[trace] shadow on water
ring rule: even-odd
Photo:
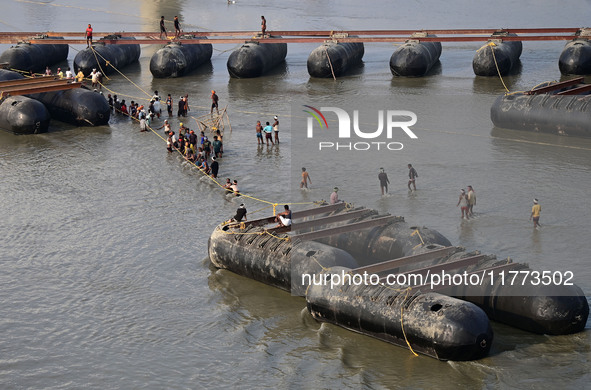
[[[142,74],[142,66],[141,61],[136,61],[132,63],[128,65],[127,65],[121,69],[119,69],[121,72],[127,75],[137,75]],[[151,73],[149,71],[149,65],[148,67],[148,73],[151,77]],[[113,75],[119,73],[115,72],[114,71]]]
[[[288,73],[288,64],[284,61],[268,73],[262,76],[253,78],[235,78],[228,76],[228,84],[227,84],[229,99],[240,99],[240,101],[245,103],[260,102],[267,97],[279,98],[288,94],[290,89],[289,82],[284,76]]]
[[[287,61],[284,60],[271,69],[265,74],[260,77],[277,77],[275,76],[285,77],[289,76],[289,67]]]
[[[438,60],[429,71],[425,76],[415,77],[400,76],[392,75],[390,84],[392,88],[398,88],[402,87],[407,88],[409,93],[421,93],[420,90],[427,87],[432,83],[436,81],[435,77],[441,75],[442,71],[442,63]]]
[[[364,75],[365,63],[362,61],[356,64],[351,67],[342,75],[336,78],[338,80],[344,80]],[[327,80],[334,81],[334,78],[331,76],[324,78],[315,77],[309,76],[309,82],[313,82],[316,80]]]
[[[200,82],[209,82],[213,76],[213,65],[211,61],[207,61],[196,69],[180,77],[170,78],[158,78],[152,77],[151,83],[152,89],[161,91],[166,90],[170,90],[170,86],[179,86],[179,88],[188,81],[193,82],[197,79]],[[166,95],[164,95],[162,99],[166,100]],[[172,99],[177,99],[174,95]]]
[[[569,151],[571,161],[576,156],[580,156],[580,162],[586,165],[591,164],[588,158],[588,154],[591,149],[591,139],[559,135],[529,131],[506,129],[493,126],[491,133],[492,141],[493,145],[502,151],[513,153],[518,150],[520,154],[528,153],[533,158],[540,157],[540,152],[539,145],[550,147],[543,154],[543,158],[554,160],[554,162],[560,164],[564,163],[564,152]]]
[[[506,92],[498,75],[490,76],[491,77],[474,75],[472,90],[475,93],[479,94],[483,93],[492,94],[500,94]],[[502,76],[502,80],[510,91],[514,91],[520,84],[521,80],[522,63],[519,59],[517,63],[506,76]]]

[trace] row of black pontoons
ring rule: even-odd
[[[527,92],[523,98],[517,95],[506,95],[493,105],[491,115],[495,126],[568,135],[587,136],[591,133],[591,107],[588,103],[589,89],[582,84],[566,91],[555,89],[542,98],[530,98],[533,92]],[[0,128],[14,133],[25,134],[47,131],[50,117],[78,125],[102,125],[108,122],[110,111],[103,96],[83,89],[38,94],[30,97],[43,103],[47,109],[34,102],[26,101],[27,97],[11,97],[7,105],[5,96],[0,103]],[[211,44],[185,44],[181,40],[167,44],[153,55],[150,62],[150,70],[154,77],[163,78],[184,76],[210,61],[213,49]],[[287,43],[263,43],[253,40],[246,43],[229,55],[227,66],[230,76],[238,78],[259,77],[286,60]],[[322,78],[342,76],[360,65],[364,54],[364,43],[344,43],[333,40],[324,43],[312,51],[306,63],[310,76]],[[440,42],[431,41],[425,42],[419,39],[434,36],[417,33],[413,38],[397,48],[390,60],[390,69],[394,75],[416,77],[427,75],[439,60],[442,48]],[[91,47],[78,52],[74,60],[74,69],[88,75],[95,68],[107,74],[139,60],[140,44],[105,44],[100,41]],[[522,43],[518,41],[503,41],[503,37],[517,35],[498,31],[489,42],[476,51],[473,61],[474,74],[485,76],[505,75],[517,66],[522,50]],[[29,72],[43,72],[45,66],[65,61],[68,55],[68,45],[20,43],[0,54],[0,62],[9,68]],[[563,74],[591,74],[591,44],[586,37],[582,36],[567,43],[559,59],[559,68]],[[17,73],[5,71],[0,80],[21,77]],[[113,35],[103,38],[107,40],[135,39]],[[511,104],[512,110],[497,109]],[[195,36],[184,36],[189,40]]]
[[[168,44],[153,54],[150,63],[150,70],[154,77],[161,78],[184,76],[211,60],[213,49],[211,44],[184,44],[183,39],[205,38],[189,35]],[[343,76],[361,64],[364,53],[364,43],[343,43],[335,39],[327,41],[311,52],[307,62],[308,73],[313,77],[323,78]],[[238,78],[259,77],[283,62],[287,55],[287,43],[262,43],[256,40],[246,42],[229,56],[227,66],[230,76]],[[397,48],[390,58],[390,69],[395,76],[421,77],[427,74],[439,60],[442,50],[441,43],[433,41],[423,42],[420,38],[436,36],[417,32],[412,38]],[[501,31],[492,35],[490,41],[475,52],[472,65],[475,74],[481,76],[494,76],[508,74],[518,62],[522,51],[522,43],[518,41],[503,41],[503,37],[517,35]],[[140,55],[140,44],[104,44],[100,39],[93,47],[81,50],[73,60],[76,72],[80,69],[87,75],[95,68],[106,74],[137,61]],[[47,66],[66,60],[69,46],[51,44],[47,45],[20,43],[0,54],[0,63],[7,63],[9,68],[40,73]],[[567,43],[559,58],[558,64],[561,73],[580,75],[591,74],[591,43],[584,35]],[[102,38],[106,40],[133,40],[134,38],[112,35]]]

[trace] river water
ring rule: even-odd
[[[489,357],[475,362],[442,362],[330,325],[316,323],[305,311],[305,300],[226,271],[214,270],[207,259],[207,239],[216,225],[233,214],[239,202],[224,195],[177,156],[167,154],[163,140],[152,133],[142,133],[126,118],[113,117],[108,127],[78,128],[53,122],[50,134],[19,137],[0,132],[0,330],[0,389],[211,388],[526,389],[591,388],[591,324],[580,334],[554,337],[530,334],[495,322],[495,340]],[[337,81],[309,79],[305,59],[316,45],[290,44],[286,63],[267,76],[250,80],[230,79],[224,65],[233,45],[216,45],[211,64],[181,79],[155,80],[149,72],[149,59],[159,46],[143,46],[140,62],[121,70],[140,90],[120,75],[112,75],[105,85],[125,100],[143,100],[155,90],[177,97],[189,92],[192,117],[208,113],[209,91],[214,88],[230,112],[232,132],[226,131],[221,176],[238,179],[241,191],[271,202],[309,202],[327,198],[336,185],[343,200],[407,218],[409,222],[439,230],[451,243],[527,263],[535,270],[571,271],[588,298],[591,294],[591,275],[587,245],[591,213],[587,200],[591,187],[591,140],[495,129],[489,118],[490,105],[504,89],[499,79],[474,77],[470,63],[479,43],[444,43],[440,69],[424,79],[393,78],[387,65],[395,44],[367,44],[362,69]],[[386,1],[238,1],[97,2],[4,0],[0,20],[1,31],[83,31],[90,22],[96,31],[156,31],[160,14],[171,20],[177,14],[186,30],[257,30],[261,15],[266,15],[269,30],[545,27],[583,27],[591,18],[589,0],[509,2],[417,1],[402,4]],[[388,153],[358,152],[345,163],[297,146],[292,119],[303,115],[303,105],[408,110],[417,114],[416,140],[404,139],[404,149]],[[511,91],[527,89],[543,81],[561,79],[557,63],[564,42],[525,42],[520,71],[503,79]],[[270,121],[275,114],[281,118],[281,144],[271,147],[257,147],[254,132],[255,121]],[[475,219],[463,222],[456,204],[459,189],[471,184],[478,194]],[[543,230],[535,231],[528,220],[533,197],[541,200]],[[390,178],[390,197],[379,196],[378,167],[384,167]],[[409,193],[406,187],[408,162],[418,169],[417,192]],[[267,216],[267,204],[246,200],[250,218]],[[298,189],[300,166],[306,166],[313,181],[310,192]],[[81,46],[70,46],[69,65]],[[196,129],[194,119],[184,120]]]

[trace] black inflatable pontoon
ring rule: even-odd
[[[240,78],[251,78],[258,77],[266,73],[278,65],[285,60],[287,52],[287,43],[264,43],[257,41],[249,41],[236,50],[232,52],[227,61],[227,67],[231,77]]]
[[[498,97],[491,107],[491,119],[495,126],[502,128],[584,137],[591,137],[591,85],[584,83],[582,77],[558,83],[551,82],[544,83],[529,91],[507,94]]]
[[[181,77],[193,71],[211,59],[213,48],[211,44],[183,44],[182,39],[178,42],[172,42],[160,49],[151,57],[150,64],[150,70],[153,76],[157,78]],[[189,38],[197,38],[192,36]]]
[[[56,63],[67,59],[69,48],[68,44],[41,44],[19,43],[0,54],[0,63],[8,63],[7,68],[27,72],[41,72],[45,71],[46,66],[50,66]],[[63,39],[63,37],[51,37],[51,39]],[[37,39],[47,38],[46,36],[43,36],[34,38]]]
[[[364,53],[364,43],[342,43],[335,41],[330,41],[324,43],[312,51],[307,60],[307,66],[308,72],[311,77],[321,78],[338,77],[342,76],[349,70],[361,63]]]
[[[115,71],[113,67],[120,69],[134,62],[138,61],[141,52],[139,44],[106,44],[101,40],[136,40],[132,37],[123,37],[115,34],[103,38],[92,45],[92,48],[87,48],[79,52],[74,59],[74,69],[77,71],[82,70],[87,77],[94,68],[105,74],[109,74]],[[108,67],[107,62],[112,65]]]
[[[492,76],[505,75],[511,71],[518,62],[522,51],[522,41],[502,41],[502,38],[508,36],[517,36],[516,34],[500,31],[494,33],[492,37],[487,44],[478,49],[473,59],[472,67],[475,75],[482,76]]]
[[[397,76],[416,77],[425,76],[439,60],[442,50],[441,42],[420,42],[420,36],[429,37],[433,37],[436,35],[418,34],[414,34],[415,39],[409,40],[399,47],[392,55],[390,59],[390,69],[393,75]]]

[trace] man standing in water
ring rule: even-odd
[[[304,188],[308,189],[308,180],[311,185],[311,179],[305,167],[302,167],[302,179],[300,184],[300,188]]]
[[[164,37],[167,38],[167,33],[165,25],[165,21],[164,16],[161,16],[160,23],[160,39],[162,39],[162,35],[164,34]]]
[[[278,137],[279,131],[279,127],[278,129],[279,124],[278,117],[276,116],[274,116],[274,121],[272,125],[275,137],[275,143],[279,144],[279,135]]]
[[[541,207],[537,198],[534,198],[533,201],[532,212],[531,210],[530,220],[534,219],[533,220],[534,228],[536,229],[542,225],[539,222]]]
[[[414,191],[415,190],[416,192],[416,186],[415,181],[418,176],[418,174],[414,167],[412,167],[412,164],[408,164],[409,172],[409,176],[408,187],[410,191],[411,189],[411,183]]]
[[[380,173],[378,174],[378,178],[380,182],[381,192],[383,196],[385,191],[386,195],[388,192],[388,188],[389,180],[386,173],[385,174],[384,168],[380,168]]]
[[[216,159],[216,157],[212,157],[212,162],[210,165],[211,172],[211,176],[214,178],[217,178],[218,173],[219,169],[219,164]]]
[[[266,126],[263,128],[263,132],[265,133],[266,144],[268,145],[270,140],[272,145],[274,145],[273,138],[272,140],[272,135],[273,129],[269,122],[266,122]]]
[[[470,185],[468,185],[468,194],[467,192],[469,207],[469,215],[473,216],[473,207],[476,203],[476,196],[472,186]]]
[[[262,135],[262,130],[263,128],[260,121],[257,121],[256,128],[257,145],[263,145],[264,143]]]
[[[463,219],[465,215],[465,219],[469,219],[469,215],[468,198],[466,194],[464,189],[462,189],[459,198],[459,200],[456,207],[460,205],[461,211],[461,218]]]
[[[179,96],[178,109],[177,116],[179,117],[183,116],[184,117],[186,116],[185,107],[184,97],[182,95],[180,98]]]
[[[218,106],[219,98],[214,89],[211,92],[211,97],[212,103],[210,113],[211,116],[213,113],[213,109],[215,108],[218,115],[219,115],[219,111]]]

